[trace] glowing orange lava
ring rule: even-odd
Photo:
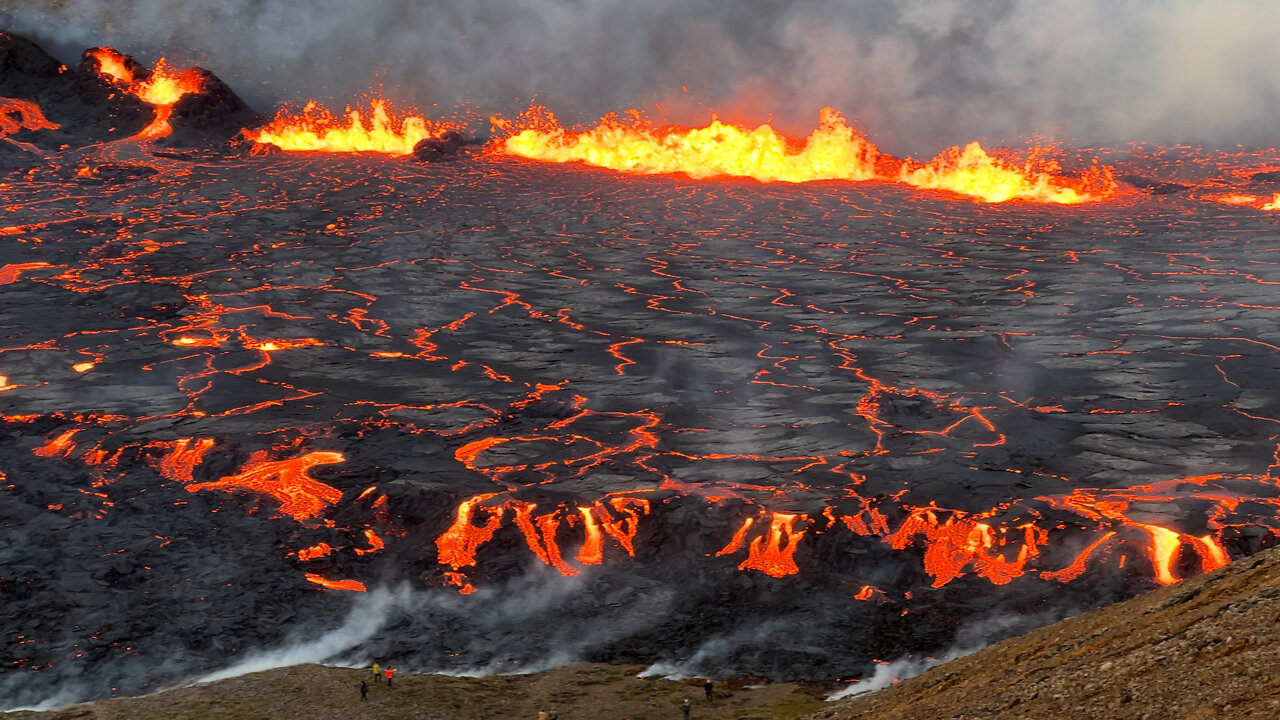
[[[590,165],[643,174],[683,173],[695,178],[718,176],[750,177],[762,181],[800,182],[826,179],[865,180],[874,178],[878,149],[846,125],[843,116],[829,107],[822,110],[819,125],[799,149],[766,124],[752,131],[715,120],[705,127],[689,129],[655,127],[642,121],[625,122],[615,115],[604,118],[595,128],[582,132],[570,132],[560,127],[551,113],[538,107],[525,117],[534,127],[525,128],[498,143],[502,151],[523,157],[554,162],[580,161]]]
[[[1032,159],[1020,166],[989,155],[976,141],[961,148],[952,148],[940,154],[927,164],[919,165],[909,160],[903,163],[898,176],[900,181],[918,188],[947,190],[995,203],[1016,199],[1062,204],[1075,204],[1102,199],[1113,195],[1117,187],[1110,167],[1093,165],[1079,179],[1068,179],[1057,174],[1059,167],[1053,163],[1036,163]]]
[[[9,284],[19,281],[22,271],[53,266],[45,262],[30,262],[28,263],[7,264],[0,267],[0,285]]]
[[[1116,189],[1111,168],[1095,164],[1074,180],[1061,175],[1058,163],[1041,159],[1043,148],[1032,149],[1031,158],[1020,164],[992,157],[977,143],[946,151],[927,163],[896,159],[880,153],[876,146],[848,126],[841,114],[830,108],[822,109],[818,126],[803,142],[792,141],[766,125],[751,130],[714,120],[703,128],[656,127],[640,119],[638,111],[628,111],[629,120],[609,115],[591,129],[575,133],[560,126],[551,112],[537,106],[512,122],[493,117],[494,126],[511,134],[495,143],[495,151],[550,162],[579,162],[630,173],[647,174],[683,173],[694,178],[721,176],[748,177],[762,181],[805,182],[819,180],[881,180],[901,182],[919,188],[949,190],[992,203],[1018,199],[1064,205],[1099,200],[1112,196]]]
[[[173,131],[169,121],[173,107],[184,95],[198,93],[203,90],[203,82],[199,73],[194,69],[176,71],[170,68],[165,58],[159,58],[149,77],[139,81],[126,63],[123,55],[109,48],[100,48],[89,52],[98,64],[99,72],[141,99],[155,107],[155,115],[151,123],[140,131],[136,137],[151,139],[167,136]]]
[[[361,111],[347,107],[345,122],[315,102],[308,102],[300,113],[293,114],[286,109],[281,109],[269,124],[257,130],[245,131],[245,136],[254,142],[273,145],[287,151],[338,152],[375,152],[396,155],[409,155],[419,141],[442,136],[446,131],[460,129],[458,124],[430,121],[416,114],[406,114],[402,117],[394,116],[385,100],[375,99],[370,102],[369,121]]]
[[[478,526],[473,523],[477,503],[492,498],[495,494],[487,494],[474,497],[460,503],[456,512],[454,523],[436,541],[439,563],[451,566],[454,570],[474,565],[476,561],[475,554],[478,547],[489,540],[501,525],[503,508],[486,508],[488,517],[484,525]]]
[[[305,579],[320,586],[331,589],[365,592],[367,589],[363,582],[352,579],[336,580],[331,580],[314,573],[305,573]]]
[[[221,478],[213,482],[190,484],[185,487],[190,492],[205,490],[246,490],[271,496],[280,502],[280,511],[299,521],[314,519],[328,507],[337,503],[343,496],[342,491],[313,479],[309,475],[310,469],[318,465],[340,463],[346,461],[342,453],[318,451],[288,460],[268,461],[264,450],[252,455],[241,473]]]
[[[0,97],[0,138],[12,133],[22,130],[57,129],[58,125],[47,120],[39,106],[32,102],[20,99]]]

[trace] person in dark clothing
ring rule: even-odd
[[[710,703],[713,699],[713,681],[709,678],[704,681],[704,688],[706,699]]]
[[[360,686],[361,700],[367,702],[367,698],[369,687],[367,681],[362,681]]]
[[[681,707],[683,714],[684,720],[689,720],[690,716],[691,706],[690,700],[686,698],[680,707]]]

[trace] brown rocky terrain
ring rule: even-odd
[[[1275,718],[1280,712],[1277,678],[1280,673],[1280,635],[1276,634],[1280,611],[1280,549],[1271,549],[1207,574],[1060,622],[945,664],[882,691],[843,702],[810,716],[814,720],[891,720],[1005,718],[1011,719],[1094,718],[1149,720],[1208,718]]]

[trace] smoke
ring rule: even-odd
[[[535,96],[570,122],[588,121],[605,112],[639,107],[676,121],[701,123],[713,109],[729,120],[753,124],[770,119],[790,133],[810,129],[824,104],[843,110],[883,148],[892,152],[923,154],[972,139],[1013,143],[1039,132],[1086,144],[1146,141],[1206,144],[1278,144],[1273,121],[1280,88],[1270,77],[1280,58],[1270,30],[1280,24],[1280,5],[1243,0],[1142,0],[1119,4],[1105,0],[1047,3],[1036,0],[819,0],[803,3],[748,0],[703,4],[684,0],[495,0],[477,3],[407,0],[355,3],[332,0],[229,0],[196,4],[177,0],[0,0],[0,25],[35,37],[71,60],[84,47],[108,43],[150,62],[162,54],[211,69],[263,111],[280,101],[316,99],[340,106],[370,91],[442,116],[463,102],[484,113],[512,114]]]
[[[205,684],[260,671],[309,663],[324,663],[356,649],[385,627],[393,610],[410,595],[406,586],[394,591],[378,588],[359,595],[351,610],[340,626],[313,639],[295,639],[274,650],[251,652],[235,664],[196,679],[192,684]]]

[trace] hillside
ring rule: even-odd
[[[935,668],[880,692],[840,703],[808,717],[814,720],[899,720],[991,718],[1149,720],[1205,718],[1273,718],[1280,715],[1280,634],[1280,549],[1271,549],[1207,574],[1060,622]]]

